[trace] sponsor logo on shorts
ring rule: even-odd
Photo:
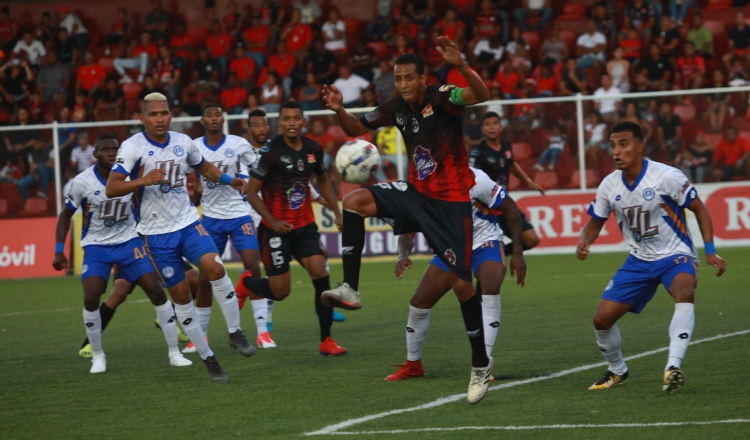
[[[224,153],[227,158],[232,158],[235,154],[234,150],[232,149],[226,149]]]
[[[400,191],[404,192],[407,190],[408,186],[409,185],[405,182],[399,181],[395,182],[393,182],[391,183],[392,187]]]
[[[448,249],[444,252],[444,256],[449,263],[449,264],[454,265],[455,265],[457,258],[455,253],[453,249]]]
[[[184,154],[184,150],[183,148],[179,146],[175,146],[173,149],[174,154],[179,157],[183,156]]]
[[[280,247],[282,243],[282,239],[279,237],[273,237],[269,239],[269,246],[272,248],[276,248]]]
[[[614,281],[612,280],[610,280],[605,289],[605,291],[611,290],[614,285]]]
[[[166,266],[161,270],[162,274],[165,278],[170,278],[174,276],[174,269],[170,266]]]
[[[85,264],[82,266],[81,273],[84,274],[88,271],[89,266]]]
[[[651,188],[646,188],[643,192],[643,198],[648,201],[653,200],[655,196],[655,191]]]

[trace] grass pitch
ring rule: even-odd
[[[155,311],[139,289],[121,306],[103,336],[109,371],[101,375],[88,374],[90,363],[76,354],[86,332],[81,324],[82,294],[78,277],[0,282],[0,438],[294,438],[341,422],[393,410],[408,409],[466,391],[470,369],[468,343],[455,297],[450,294],[434,309],[424,352],[425,377],[392,384],[382,380],[405,360],[404,328],[408,314],[408,303],[427,261],[423,260],[399,282],[393,276],[393,263],[364,263],[362,276],[363,310],[346,313],[347,322],[334,324],[334,338],[350,352],[340,358],[323,358],[317,354],[318,335],[311,282],[298,267],[294,267],[292,296],[274,308],[274,338],[280,348],[261,351],[249,360],[226,348],[226,326],[218,306],[214,308],[209,333],[212,348],[232,379],[229,385],[211,383],[197,354],[187,355],[195,364],[185,368],[169,367],[163,335],[154,326]],[[747,367],[750,333],[692,345],[683,364],[688,383],[672,396],[660,391],[666,351],[629,361],[631,377],[625,385],[605,391],[586,390],[607,368],[599,367],[493,391],[477,406],[469,406],[463,398],[427,409],[403,412],[342,428],[338,432],[373,432],[367,438],[611,438],[750,439],[750,422],[695,425],[687,423],[750,419],[750,371]],[[495,352],[495,387],[604,361],[596,345],[590,320],[601,292],[627,255],[621,254],[595,254],[584,263],[571,256],[528,256],[527,286],[520,290],[509,277],[502,288],[502,320]],[[723,278],[715,278],[713,268],[700,266],[694,340],[750,329],[749,311],[750,248],[720,249],[729,266]],[[668,328],[674,304],[662,288],[640,316],[628,315],[620,323],[625,357],[668,346]],[[523,430],[446,430],[388,433],[382,431],[522,426]],[[241,313],[248,339],[256,337],[250,306]],[[609,425],[613,424],[646,424],[640,427],[550,427],[554,425]],[[333,264],[331,279],[341,279],[341,266]],[[649,426],[667,422],[678,423],[671,426]]]

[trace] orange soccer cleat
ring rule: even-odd
[[[240,310],[244,307],[244,303],[251,293],[251,291],[245,286],[243,282],[245,278],[251,277],[250,271],[244,270],[241,274],[239,278],[235,287],[235,293],[237,296],[238,306]]]
[[[331,337],[327,337],[324,341],[319,344],[319,351],[320,355],[325,356],[339,356],[343,355],[347,353],[347,349],[339,346]]]
[[[404,365],[398,365],[399,369],[394,373],[386,377],[384,381],[397,381],[414,378],[421,377],[424,375],[424,370],[420,360],[414,361],[407,360]]]

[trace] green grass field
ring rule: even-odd
[[[185,368],[170,368],[162,333],[154,328],[154,310],[139,289],[121,306],[103,337],[109,367],[106,374],[90,375],[90,363],[76,354],[85,333],[81,321],[82,295],[78,277],[0,282],[0,438],[218,438],[295,438],[346,421],[393,410],[408,409],[466,392],[470,370],[469,347],[456,300],[450,294],[434,309],[424,353],[425,378],[387,384],[383,379],[405,360],[404,328],[408,314],[408,302],[426,263],[423,259],[399,282],[392,276],[393,263],[365,263],[362,276],[363,310],[346,313],[347,322],[334,325],[334,338],[350,352],[341,358],[322,358],[317,351],[317,328],[311,283],[298,267],[294,268],[292,296],[274,309],[274,338],[280,347],[247,359],[227,349],[225,323],[218,307],[214,307],[210,328],[211,346],[231,377],[231,384],[211,383],[197,355],[188,355],[196,364]],[[588,262],[578,262],[573,256],[529,256],[527,286],[522,290],[507,278],[502,295],[502,322],[495,350],[497,386],[478,406],[469,406],[463,396],[426,408],[380,417],[340,428],[339,433],[467,427],[544,427],[519,430],[445,430],[368,434],[366,438],[611,438],[750,439],[750,371],[747,367],[750,332],[692,345],[683,366],[688,383],[674,395],[663,394],[660,385],[667,352],[646,355],[629,362],[631,377],[626,385],[605,391],[587,391],[587,387],[607,368],[600,366],[520,384],[516,382],[602,362],[590,321],[602,289],[625,258],[626,254],[595,254]],[[750,249],[720,249],[729,266],[724,278],[715,278],[712,268],[701,266],[693,341],[750,329],[750,299],[747,288],[750,277]],[[662,288],[640,316],[626,316],[620,323],[626,357],[666,347],[673,303]],[[255,327],[249,307],[243,311],[243,323],[249,337],[255,338]],[[640,427],[553,427],[549,425],[607,425],[611,424],[648,424]],[[341,279],[341,265],[332,265],[332,280]],[[701,425],[689,423],[737,420],[741,422]],[[670,421],[674,426],[647,426]]]

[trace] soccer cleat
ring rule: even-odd
[[[78,355],[84,358],[92,358],[92,348],[91,344],[87,344],[79,350]]]
[[[256,348],[249,343],[246,338],[242,330],[238,330],[235,332],[229,334],[229,345],[230,349],[234,350],[238,350],[243,356],[248,357],[253,356],[256,352]]]
[[[177,325],[177,331],[178,341],[181,342],[189,342],[190,340],[188,336],[187,336],[179,325]],[[155,322],[155,326],[157,329],[161,329],[160,324],[158,318],[156,318]]]
[[[605,389],[613,386],[622,384],[626,381],[629,376],[629,372],[627,370],[623,375],[618,375],[614,373],[609,370],[607,370],[602,377],[589,387],[588,389],[591,390]]]
[[[97,357],[92,359],[92,366],[90,370],[90,373],[95,374],[102,373],[106,372],[106,357],[104,356],[100,356],[102,357]]]
[[[202,360],[207,369],[210,377],[213,382],[220,383],[226,383],[230,381],[229,377],[227,373],[221,366],[217,360],[215,356],[211,356]]]
[[[325,356],[339,356],[343,355],[347,353],[347,349],[339,346],[329,335],[324,341],[319,344],[319,351],[320,355]]]
[[[324,291],[321,296],[322,302],[329,307],[338,307],[350,310],[357,310],[361,308],[360,294],[349,286],[348,283],[342,283],[335,289]]]
[[[664,378],[663,391],[673,393],[680,387],[684,385],[685,381],[685,376],[683,372],[678,368],[670,365],[664,374]]]
[[[344,322],[346,319],[345,315],[341,314],[335,310],[333,312],[333,316],[332,318],[334,322]],[[317,310],[313,310],[316,314],[317,316]]]
[[[245,279],[251,276],[250,271],[246,270],[241,273],[236,285],[235,286],[235,293],[237,297],[238,305],[240,311],[244,306],[246,300],[252,292],[244,285],[244,279]]]
[[[420,360],[414,361],[407,360],[405,364],[401,365],[392,365],[394,366],[398,366],[399,368],[396,372],[386,377],[384,381],[399,381],[412,378],[423,377],[424,373],[424,370]]]
[[[172,366],[179,367],[188,366],[192,365],[192,361],[191,361],[187,359],[178,352],[171,354],[169,356],[170,365]]]
[[[259,334],[256,340],[256,345],[261,348],[266,349],[276,348],[277,346],[275,342],[273,341],[269,332],[264,332]]]
[[[188,344],[182,351],[183,354],[193,353],[197,352],[197,348],[195,346],[192,341],[188,343]],[[206,342],[208,343],[208,338],[206,338]]]
[[[470,379],[470,383],[468,388],[467,397],[469,404],[477,404],[484,398],[488,391],[489,387],[489,377],[491,374],[492,369],[494,365],[494,360],[490,355],[488,365],[485,367],[472,367],[472,371]]]

